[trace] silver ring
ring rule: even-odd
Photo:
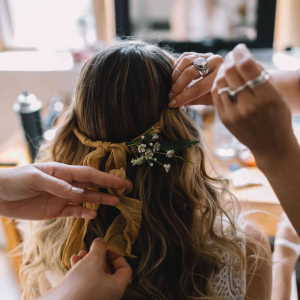
[[[223,87],[225,88],[220,88],[218,91],[218,95],[221,95],[223,93],[227,93],[230,99],[233,100],[236,98],[236,94],[237,94],[235,90],[233,90],[228,87]]]
[[[238,87],[233,91],[237,94],[241,92],[247,88],[248,88],[248,84],[246,82],[245,84]]]
[[[205,77],[209,72],[209,68],[208,61],[206,58],[203,57],[199,57],[195,59],[192,64],[196,69],[200,73],[201,77]]]
[[[252,80],[247,81],[246,84],[246,85],[252,89],[253,89],[257,86],[264,83],[270,79],[270,74],[264,70],[263,70],[259,76]]]
[[[234,90],[228,87],[221,88],[218,90],[218,94],[220,95],[225,92],[228,93],[229,96],[231,100],[235,100],[238,93],[242,92],[244,89],[248,88],[248,86],[246,82],[244,85],[242,85],[235,89]]]

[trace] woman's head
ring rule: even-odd
[[[130,140],[152,126],[155,122],[159,120],[162,111],[166,109],[168,105],[168,95],[170,91],[172,82],[171,74],[173,61],[171,55],[159,48],[151,45],[139,42],[126,42],[100,52],[86,64],[81,74],[81,78],[77,87],[74,108],[74,116],[80,130],[93,140],[107,140],[113,142],[121,142]]]
[[[221,264],[221,252],[225,250],[241,256],[233,240],[224,234],[222,227],[216,230],[216,219],[226,215],[219,202],[218,192],[215,186],[219,182],[206,175],[203,153],[200,146],[193,146],[181,152],[182,158],[175,161],[168,174],[160,166],[152,167],[144,165],[136,167],[130,165],[131,153],[127,154],[127,160],[122,166],[134,186],[129,196],[142,201],[142,223],[138,237],[133,246],[133,254],[137,257],[131,261],[135,271],[135,278],[125,297],[127,299],[198,299],[211,293],[209,281],[212,275]],[[83,144],[74,133],[75,128],[89,139],[95,141],[106,141],[114,143],[127,142],[140,135],[156,123],[159,124],[161,138],[167,141],[179,143],[184,140],[192,140],[199,139],[199,132],[182,109],[168,109],[168,95],[171,89],[173,60],[171,55],[158,47],[138,42],[125,42],[101,51],[84,66],[76,90],[75,97],[66,120],[47,153],[51,152],[50,159],[71,164],[82,164],[93,149]],[[31,249],[27,249],[28,266],[24,268],[25,279],[30,282],[37,280],[28,274],[39,267],[39,273],[44,269],[65,270],[61,262],[61,254],[72,225],[72,221],[63,219],[36,225]],[[87,247],[96,235],[103,235],[118,213],[116,209],[101,206],[98,210],[98,217],[89,225],[85,239]],[[109,172],[114,166],[107,167],[106,162],[110,153],[100,159],[98,168]],[[228,227],[234,234],[235,228],[231,222]],[[47,249],[47,255],[40,249]]]

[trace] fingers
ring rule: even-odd
[[[92,219],[96,217],[97,213],[95,210],[83,207],[79,205],[67,205],[67,206],[63,208],[63,209],[58,216],[53,216],[56,217],[74,217],[81,218]]]
[[[177,77],[173,77],[173,81],[174,83],[171,92],[173,96],[175,96],[182,92],[186,87],[188,87],[191,82],[196,79],[201,77],[199,71],[193,66],[193,62],[197,57],[198,59],[199,55],[197,56],[188,56],[184,58],[188,61],[184,62],[184,60],[181,67],[180,67],[182,71],[178,77],[178,72],[176,73]],[[218,55],[213,55],[209,57],[208,56],[207,60],[210,73],[212,73],[223,61],[222,57]]]
[[[113,275],[118,285],[123,287],[125,289],[130,282],[132,278],[132,270],[130,266],[124,257],[119,257],[112,261],[112,264],[115,270],[115,272]]]
[[[80,203],[85,202],[89,202],[98,204],[102,204],[106,205],[113,206],[117,205],[119,203],[119,199],[115,196],[111,195],[107,193],[97,192],[89,191],[85,191],[82,195],[82,197],[77,201]]]
[[[188,66],[192,64],[193,60],[200,56],[206,58],[214,54],[210,53],[202,53],[190,52],[186,52],[182,54],[181,54],[179,58],[176,61],[173,68],[172,78],[174,82],[177,80],[183,70]]]
[[[171,97],[170,107],[178,107],[189,104],[195,100],[195,99],[199,99],[210,92],[213,82],[217,73],[218,68],[223,61],[222,57],[218,55],[213,55],[207,58],[210,72],[206,77],[194,82],[192,81],[200,77],[200,73],[192,64],[195,58],[194,56],[191,60],[188,56],[185,58],[190,60],[190,65],[186,64],[187,66],[178,77],[174,84],[172,88]]]
[[[180,56],[177,60],[174,66],[174,69],[172,75],[172,79],[174,83],[185,69],[187,67],[191,65],[192,65],[193,60],[200,56],[199,55],[199,54],[194,53],[190,52],[191,53],[185,53]]]
[[[40,163],[34,164],[35,167],[43,172],[48,175],[68,182],[87,183],[93,184],[99,187],[108,188],[131,188],[132,184],[127,180],[125,180],[114,175],[99,171],[94,168],[89,167],[85,166],[76,166],[53,162],[51,163]]]
[[[80,200],[84,194],[84,189],[73,186],[67,182],[61,179],[54,177],[42,172],[41,172],[36,175],[36,178],[33,178],[35,186],[41,191],[46,192],[52,195],[56,196],[60,198],[69,199]]]
[[[68,166],[66,165],[69,170],[72,174],[73,178],[74,181],[84,183],[89,183],[94,184],[100,187],[107,188],[131,188],[132,184],[127,180],[122,179],[119,177],[114,175],[99,171],[95,169],[90,167],[78,166]]]
[[[76,255],[73,255],[70,260],[71,264],[72,269],[78,261],[79,262],[86,254],[87,256],[87,251],[83,250],[79,250],[81,251]]]
[[[39,190],[47,192],[50,194],[60,198],[65,199],[71,200],[77,202],[78,204],[85,201],[95,203],[109,205],[114,206],[119,203],[119,199],[115,196],[100,192],[95,192],[82,189],[84,188],[74,186],[65,181],[49,175],[42,173],[38,175],[38,182],[37,182]]]
[[[233,104],[229,96],[226,92],[219,94],[219,90],[222,88],[228,87],[228,82],[227,84],[225,77],[220,77],[222,78],[219,78],[213,91],[214,104],[222,120],[227,116],[231,114],[231,111]]]
[[[92,243],[89,253],[89,255],[96,257],[98,259],[102,266],[106,263],[106,259],[107,249],[106,245],[103,239],[99,238],[96,238]]]
[[[224,75],[225,79],[228,84],[229,87],[233,90],[235,90],[245,85],[245,81],[244,80],[239,73],[234,63],[233,55],[231,51],[226,57],[225,59],[224,66]],[[243,100],[249,102],[252,100],[252,94],[253,94],[250,88],[246,87],[246,88],[237,94],[237,98],[241,100]]]
[[[213,103],[212,95],[213,94],[209,93],[207,94],[206,94],[197,98],[196,98],[187,104],[192,105],[212,105]]]
[[[252,80],[260,76],[263,69],[253,58],[250,52],[244,44],[239,44],[233,51],[233,55],[239,75],[242,77],[245,82]],[[271,92],[275,91],[270,82],[267,81],[263,83],[255,86],[252,90],[252,92],[259,97],[255,97],[254,101],[257,100],[261,101],[261,98],[265,98],[266,94],[266,88]],[[271,97],[266,97],[269,98]]]
[[[173,98],[172,99],[169,106],[173,108],[178,107],[189,104],[191,102],[202,97],[203,96],[209,93],[212,86],[212,84],[216,75],[216,71],[208,75],[202,80],[200,80],[194,84],[190,87],[186,88],[179,94]]]

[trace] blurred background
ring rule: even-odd
[[[35,158],[40,142],[51,139],[55,133],[53,127],[72,98],[73,90],[82,64],[100,48],[112,44],[116,41],[128,38],[142,39],[167,48],[178,54],[188,51],[213,52],[223,55],[240,42],[245,43],[253,52],[255,56],[269,71],[278,70],[294,70],[300,67],[300,0],[97,0],[0,0],[0,166],[13,166],[30,162]],[[224,176],[237,170],[252,168],[248,173],[235,175],[245,180],[241,182],[232,181],[235,189],[245,187],[236,193],[247,202],[262,205],[271,205],[265,208],[275,214],[281,212],[278,202],[266,181],[256,168],[251,154],[228,133],[217,118],[213,119],[213,108],[197,107],[189,109],[191,114],[203,129],[203,136],[207,138],[208,151],[214,155],[211,160],[221,160],[218,172]],[[1,256],[0,279],[1,299],[18,299],[18,281],[17,272],[20,258]],[[1,247],[4,253],[21,242],[21,234],[14,221],[3,219]],[[275,229],[274,221],[260,217],[259,221],[271,236]],[[300,117],[294,116],[295,130],[300,131]],[[257,189],[247,189],[253,186]]]

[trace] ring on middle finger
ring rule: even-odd
[[[226,93],[228,94],[230,99],[232,100],[236,100],[237,95],[241,92],[247,88],[248,88],[248,84],[246,83],[240,86],[235,89],[232,89],[228,87],[221,88],[217,91],[220,96],[222,93]]]
[[[192,64],[196,69],[198,71],[199,71],[201,77],[205,77],[209,72],[209,68],[208,61],[206,58],[202,57],[199,57],[195,59]]]

